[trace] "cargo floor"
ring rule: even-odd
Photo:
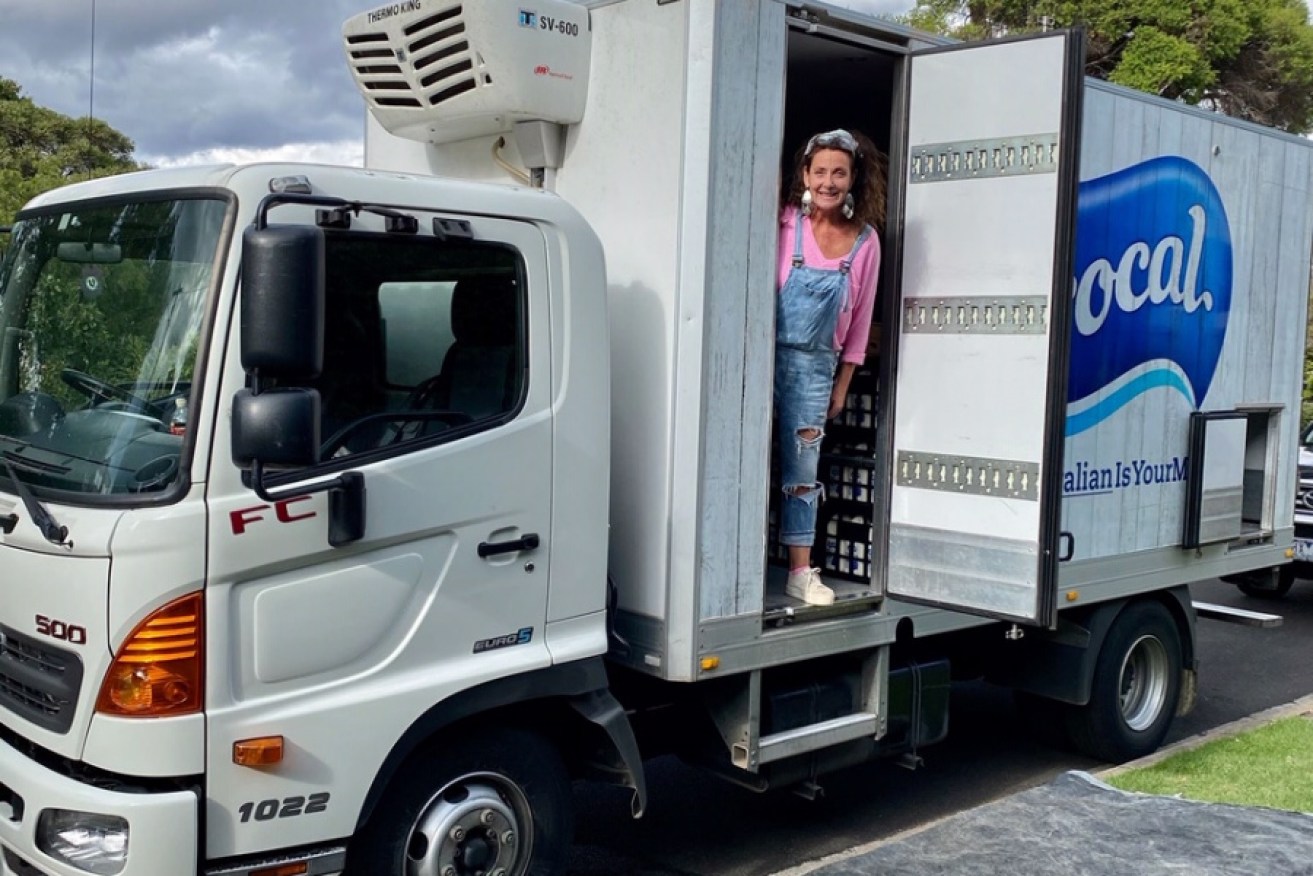
[[[809,605],[785,594],[787,572],[783,567],[769,566],[767,573],[767,581],[763,609],[763,621],[768,624],[782,625],[788,623],[821,619],[875,610],[880,601],[878,595],[865,583],[847,581],[822,575],[822,579],[835,591],[835,601],[833,605],[821,606]]]

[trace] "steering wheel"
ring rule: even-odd
[[[442,374],[438,373],[424,380],[409,392],[405,405],[406,410],[420,410],[426,408],[434,398],[438,391],[442,380]]]
[[[84,372],[69,368],[61,370],[61,379],[71,387],[86,395],[95,403],[102,403],[118,400],[124,401],[138,410],[158,410],[153,403],[136,395],[130,391],[106,382]]]
[[[166,454],[147,463],[130,474],[130,488],[138,492],[152,491],[161,487],[170,482],[179,469],[179,458],[177,454]]]

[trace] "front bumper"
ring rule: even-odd
[[[87,876],[86,872],[52,858],[37,848],[36,828],[43,809],[63,809],[119,816],[128,821],[130,832],[126,864],[118,876],[185,876],[196,873],[198,854],[198,798],[194,792],[128,793],[88,785],[51,770],[22,754],[4,740],[0,740],[0,876]]]

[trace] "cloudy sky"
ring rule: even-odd
[[[137,158],[153,165],[280,158],[361,164],[364,108],[347,71],[340,42],[340,24],[353,15],[383,4],[379,0],[0,0],[0,75],[18,82],[24,93],[39,104],[72,116],[85,116],[91,98],[94,3],[94,114],[135,141]],[[910,7],[913,0],[839,0],[844,5],[895,13]]]

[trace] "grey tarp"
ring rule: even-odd
[[[828,863],[811,872],[817,876],[931,876],[941,874],[956,876],[1041,876],[1048,873],[1063,876],[1289,876],[1313,873],[1313,815],[1276,810],[1207,803],[1121,792],[1082,772],[1067,772],[1050,783],[956,815],[930,827],[846,859]]]

